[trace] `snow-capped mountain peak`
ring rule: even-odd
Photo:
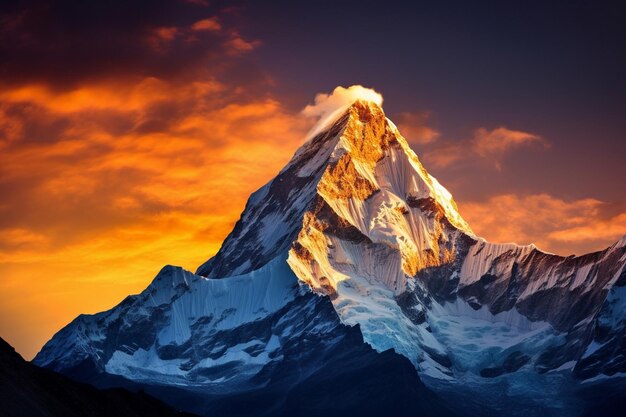
[[[166,266],[143,293],[130,297],[110,311],[91,316],[81,316],[51,339],[34,362],[69,373],[86,367],[91,373],[103,372],[150,384],[201,387],[204,392],[262,389],[277,380],[276,371],[294,368],[294,357],[307,362],[287,379],[300,383],[315,373],[339,349],[363,353],[363,341],[380,353],[390,349],[408,359],[428,384],[439,390],[462,390],[491,400],[493,383],[529,388],[518,381],[533,381],[533,396],[520,389],[500,393],[504,405],[517,394],[526,408],[529,400],[544,405],[550,390],[568,390],[571,384],[626,374],[626,236],[606,250],[578,257],[562,257],[540,251],[534,245],[494,244],[475,236],[458,211],[451,194],[432,177],[376,101],[357,100],[333,115],[323,130],[303,144],[277,176],[251,195],[239,220],[217,254],[199,267],[196,274]],[[551,387],[553,374],[566,379]]]
[[[344,127],[338,137],[316,187],[317,193],[314,203],[304,215],[304,223],[289,257],[289,263],[299,277],[317,289],[334,287],[346,277],[341,271],[330,267],[326,260],[328,248],[333,248],[334,257],[340,257],[343,263],[359,264],[370,257],[365,255],[360,259],[349,259],[342,246],[335,241],[337,236],[350,236],[348,241],[366,241],[386,252],[395,252],[397,268],[378,271],[374,274],[395,292],[403,292],[406,284],[405,276],[412,276],[422,269],[453,260],[453,248],[444,244],[450,240],[448,234],[461,230],[471,235],[470,228],[460,215],[449,192],[428,174],[405,140],[376,103],[356,101],[333,127],[341,123]],[[319,268],[323,281],[316,280],[311,272]]]
[[[433,230],[424,231],[424,228],[436,228],[442,221],[470,235],[471,229],[461,216],[451,195],[435,178],[428,174],[397,128],[386,117],[381,107],[373,101],[356,100],[323,131],[305,143],[277,176],[251,196],[239,222],[223,244],[218,254],[198,269],[198,274],[213,277],[249,272],[290,247],[300,231],[305,220],[305,213],[320,206],[320,201],[324,201],[334,212],[369,238],[382,239],[386,236],[390,244],[410,245],[434,250],[434,254],[425,254],[426,259],[410,259],[408,255],[403,265],[410,274],[423,266],[432,265],[439,256],[436,242],[432,241]],[[390,217],[397,217],[400,212],[414,213],[408,221],[398,225],[400,231],[405,237],[393,244],[395,231],[385,231],[381,225]],[[436,222],[429,221],[415,222],[422,212],[439,218]]]

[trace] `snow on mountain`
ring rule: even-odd
[[[619,243],[603,252],[575,258],[564,258],[542,252],[533,246],[519,246],[512,244],[492,244],[474,236],[458,212],[450,194],[428,175],[393,124],[388,121],[379,107],[371,103],[356,103],[351,108],[346,130],[339,141],[318,184],[315,202],[304,215],[303,226],[289,253],[288,262],[298,277],[317,291],[330,295],[342,320],[349,325],[359,324],[366,341],[380,351],[391,348],[409,358],[423,373],[440,378],[458,378],[467,370],[483,376],[493,376],[528,366],[544,371],[578,359],[595,325],[594,320],[607,293],[624,269],[626,252]],[[443,330],[454,327],[452,316],[498,324],[497,338],[511,333],[514,337],[495,345],[475,346],[473,354],[487,358],[472,368],[458,347],[462,341],[451,336],[464,333]],[[537,326],[544,330],[542,349],[536,349]],[[503,365],[516,358],[514,367]],[[547,333],[560,335],[548,339]],[[549,350],[559,354],[546,355]]]
[[[364,415],[379,415],[392,408],[400,416],[455,416],[418,378],[410,362],[391,351],[378,353],[363,341],[360,330],[342,324],[328,299],[314,294],[300,285],[283,258],[277,258],[262,268],[240,276],[215,279],[202,277],[176,267],[166,266],[157,276],[151,285],[139,295],[130,297],[109,311],[89,316],[80,316],[61,331],[44,347],[35,360],[36,364],[62,372],[72,377],[101,387],[124,386],[133,389],[140,388],[178,408],[207,416],[237,415],[254,416],[315,416],[322,412],[331,416],[345,415],[346,410]]]
[[[530,379],[538,391],[533,402],[550,402],[541,396],[565,386],[559,377],[574,383],[625,374],[626,260],[626,237],[604,251],[577,257],[562,257],[543,252],[532,245],[494,244],[475,236],[459,213],[450,193],[430,175],[378,104],[357,99],[323,131],[307,141],[274,179],[251,195],[241,217],[217,254],[198,268],[197,274],[166,266],[145,291],[126,300],[110,311],[91,316],[80,316],[45,345],[34,362],[64,372],[90,360],[98,371],[149,384],[197,386],[224,392],[262,386],[277,378],[271,374],[286,362],[290,346],[300,346],[298,357],[318,364],[301,364],[310,375],[321,365],[314,360],[336,343],[349,351],[361,349],[358,342],[345,342],[351,325],[376,352],[392,350],[408,359],[430,385],[439,390],[473,391],[491,399],[521,396],[520,405],[527,401]],[[516,388],[493,395],[494,380]]]
[[[201,277],[177,267],[166,266],[140,295],[129,297],[114,309],[91,316],[80,316],[59,334],[62,345],[47,344],[35,360],[37,364],[59,370],[70,368],[89,358],[106,372],[139,381],[156,380],[160,382],[198,384],[221,382],[226,378],[241,378],[257,373],[262,367],[276,358],[281,332],[272,333],[269,329],[260,328],[256,333],[251,331],[251,324],[266,321],[298,297],[300,292],[296,278],[282,259],[277,258],[261,268],[247,274],[218,280]],[[215,380],[207,370],[228,364],[237,364],[237,373],[221,372]]]

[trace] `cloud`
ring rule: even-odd
[[[192,30],[197,31],[217,31],[221,30],[222,26],[221,25],[216,17],[211,17],[213,18],[208,18],[200,20],[196,22],[191,26]]]
[[[29,131],[18,134],[5,146],[0,159],[0,190],[6,197],[0,211],[0,227],[21,227],[53,234],[52,245],[60,246],[107,228],[131,223],[144,216],[188,206],[187,210],[194,210],[195,198],[221,189],[203,208],[212,211],[240,209],[223,203],[212,208],[211,204],[222,194],[229,195],[228,201],[241,200],[253,189],[237,183],[247,175],[257,176],[264,172],[268,178],[280,169],[280,164],[286,162],[309,125],[298,116],[290,114],[272,99],[225,102],[219,84],[192,83],[185,90],[163,81],[146,89],[145,84],[152,84],[151,80],[144,80],[135,86],[118,90],[109,89],[95,111],[92,103],[98,100],[103,88],[82,88],[72,92],[19,95],[24,99],[31,97],[30,106],[37,108],[36,116],[45,120],[65,120],[58,131],[50,133],[43,129],[30,132],[42,137],[29,137]],[[262,155],[275,147],[290,143],[294,146],[282,146],[274,163],[269,164]],[[121,120],[119,128],[111,131],[109,112]],[[23,122],[19,113],[8,122],[9,126]],[[239,152],[244,145],[247,152]]]
[[[403,112],[396,115],[394,115],[392,119],[404,137],[412,144],[421,144],[419,145],[434,143],[440,136],[440,132],[433,128],[428,126],[428,122],[431,116],[431,112]]]
[[[612,241],[617,239],[626,234],[626,212],[607,219],[601,219],[582,225],[551,232],[549,238],[566,243],[578,243],[599,241]]]
[[[46,236],[32,230],[17,228],[5,228],[0,235],[0,247],[4,249],[8,248],[12,250],[22,247],[41,247],[49,241]]]
[[[477,234],[493,242],[515,242],[521,244],[534,243],[541,249],[562,255],[569,255],[573,249],[579,255],[608,247],[626,233],[626,204],[613,205],[594,199],[565,200],[546,194],[519,195],[515,194],[500,194],[483,201],[460,201],[459,206],[462,214]]]
[[[484,128],[480,128],[475,131],[472,141],[472,150],[483,157],[487,157],[491,155],[501,154],[515,147],[535,142],[541,142],[542,140],[539,136],[526,132],[513,130],[503,127],[499,127],[492,130],[488,130]]]
[[[502,126],[491,130],[484,128],[479,128],[475,130],[472,138],[458,141],[451,140],[439,141],[432,146],[421,150],[420,154],[427,164],[439,168],[443,168],[462,163],[488,162],[500,171],[502,158],[511,151],[520,147],[532,144],[540,144],[546,147],[550,144],[536,134],[510,129]],[[424,143],[428,144],[434,141]]]
[[[229,48],[229,53],[232,55],[236,55],[249,52],[256,48],[261,43],[258,41],[248,41],[237,35],[236,35],[226,42],[226,44]]]
[[[334,89],[332,93],[320,93],[315,96],[314,104],[309,104],[302,110],[302,114],[306,117],[314,118],[318,121],[309,133],[307,137],[312,137],[321,131],[324,127],[335,119],[342,112],[353,103],[358,100],[371,101],[382,107],[383,98],[381,94],[372,89],[364,87],[360,85],[353,85],[347,88],[339,86]]]
[[[153,50],[158,52],[165,53],[171,44],[179,33],[179,29],[175,27],[157,27],[152,30],[146,37],[146,41]]]

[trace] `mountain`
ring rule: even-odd
[[[99,390],[91,386],[73,381],[52,371],[40,368],[25,361],[10,345],[0,338],[0,416],[15,417],[71,417],[75,416],[106,417],[144,416],[183,417],[193,415],[176,411],[160,401],[143,393],[133,393],[123,389]]]
[[[427,172],[393,123],[374,102],[356,101],[330,126],[304,144],[275,178],[251,195],[239,220],[217,254],[192,273],[172,266],[165,267],[146,290],[104,313],[79,317],[53,337],[36,357],[35,363],[92,383],[120,377],[151,389],[170,387],[198,393],[189,409],[209,416],[216,409],[232,410],[228,397],[260,398],[252,414],[304,411],[317,406],[316,413],[344,407],[351,411],[392,410],[437,414],[455,412],[464,415],[580,415],[621,399],[626,379],[626,237],[603,251],[577,257],[563,257],[543,252],[532,245],[494,244],[476,236],[459,213],[450,193]],[[178,406],[177,396],[160,396]],[[358,388],[361,383],[378,389]],[[400,374],[411,380],[398,380]]]
[[[364,342],[358,328],[342,325],[328,299],[299,288],[296,277],[291,273],[284,259],[279,258],[265,267],[242,276],[209,281],[179,268],[166,266],[141,295],[130,297],[110,311],[92,316],[80,316],[42,350],[34,362],[100,387],[125,386],[134,389],[139,388],[175,406],[208,416],[264,416],[315,416],[322,412],[329,415],[345,415],[346,410],[360,410],[363,415],[379,415],[392,408],[399,415],[453,416],[439,399],[423,385],[409,361],[390,351],[378,353]],[[42,357],[54,357],[52,361],[42,362]]]

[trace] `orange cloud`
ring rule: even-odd
[[[495,154],[500,154],[514,147],[535,142],[540,142],[542,138],[533,134],[521,131],[511,130],[504,127],[500,127],[492,130],[488,130],[484,128],[480,128],[475,131],[472,141],[472,149],[478,154],[484,157]]]
[[[196,22],[190,28],[195,31],[218,31],[222,29],[221,25],[216,17],[211,18],[203,19]]]
[[[445,167],[467,161],[476,161],[480,159],[494,164],[497,169],[501,169],[501,160],[506,153],[521,146],[535,143],[548,146],[548,142],[537,135],[522,131],[512,130],[505,127],[499,127],[491,130],[480,128],[475,130],[472,138],[459,141],[439,141],[432,147],[423,149],[421,154],[426,161],[436,167]],[[430,144],[433,140],[420,142],[424,144]],[[420,143],[419,139],[416,143]]]
[[[577,243],[601,241],[612,241],[626,234],[626,212],[607,219],[598,219],[581,226],[578,226],[556,231],[550,233],[550,238],[558,241],[570,243]]]
[[[160,39],[169,41],[173,40],[176,36],[178,29],[175,27],[160,27],[154,30],[155,33]]]
[[[440,137],[440,132],[433,128],[428,126],[428,122],[430,118],[430,112],[403,112],[394,116],[393,120],[404,137],[412,144],[427,144],[432,143]]]
[[[505,194],[494,196],[482,202],[458,202],[461,212],[477,234],[493,242],[515,242],[521,244],[534,243],[541,249],[562,255],[570,255],[572,250],[580,254],[602,249],[613,243],[626,233],[626,206],[616,213],[610,210],[610,205],[595,199],[586,199],[567,201],[545,194],[524,195]]]
[[[59,92],[43,84],[35,85],[27,85],[5,90],[0,92],[0,101],[6,104],[11,103],[38,105],[55,114],[71,114],[88,110],[102,110],[137,111],[145,108],[148,104],[161,100],[169,99],[173,93],[171,85],[165,81],[154,77],[147,77],[136,83],[128,85],[127,83],[102,83],[83,86],[66,91]],[[215,81],[206,81],[202,83],[191,83],[187,86],[178,87],[187,90],[193,89],[197,94],[204,94],[218,91],[223,87]],[[183,91],[183,96],[188,95],[189,91]]]
[[[21,228],[8,228],[3,230],[0,236],[0,247],[15,249],[23,247],[37,247],[41,248],[45,244],[49,242],[46,236],[35,231]]]
[[[157,27],[150,31],[146,39],[149,46],[155,51],[164,52],[170,44],[176,37],[179,32],[178,27]]]
[[[238,35],[234,35],[232,38],[225,43],[228,48],[228,52],[232,55],[236,55],[249,52],[251,51],[260,45],[260,41],[256,40],[250,41],[246,40]]]

